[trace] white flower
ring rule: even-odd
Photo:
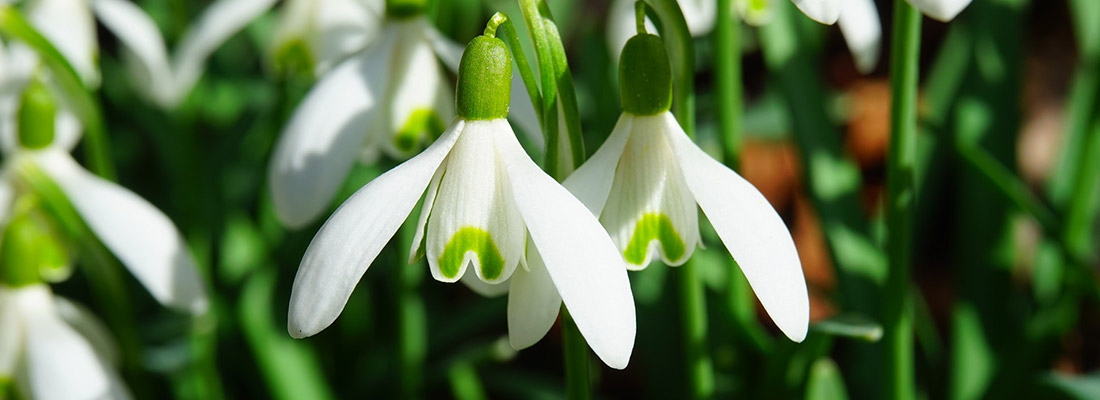
[[[807,331],[809,308],[806,287],[797,252],[790,234],[783,221],[760,192],[742,177],[712,158],[692,142],[669,111],[651,115],[636,115],[624,112],[608,139],[587,162],[563,182],[600,220],[618,246],[631,269],[644,269],[656,255],[669,265],[679,265],[686,261],[700,242],[697,205],[708,218],[729,252],[738,263],[767,312],[791,340],[802,341]]]
[[[442,282],[465,281],[485,292],[500,292],[499,286],[510,285],[511,296],[528,301],[531,313],[546,309],[530,303],[548,296],[531,290],[550,290],[564,301],[585,338],[598,356],[611,367],[623,369],[629,360],[635,333],[634,304],[623,264],[606,232],[584,206],[528,158],[505,119],[468,120],[458,117],[441,137],[423,152],[367,184],[339,207],[315,236],[303,258],[292,289],[288,328],[292,336],[299,338],[314,335],[335,321],[361,276],[410,213],[423,193],[427,190],[410,256],[426,255],[433,277]],[[515,324],[509,311],[509,336],[526,335],[541,328]],[[533,276],[545,278],[532,284]]]
[[[440,34],[423,15],[403,18],[383,17],[370,2],[347,0],[320,2],[316,0],[297,0],[289,3],[284,15],[284,27],[277,46],[284,46],[297,40],[307,44],[316,58],[313,64],[320,78],[295,111],[276,145],[269,169],[269,181],[276,213],[283,224],[291,228],[300,228],[317,219],[329,206],[351,167],[358,160],[372,160],[380,150],[397,159],[408,158],[445,127],[444,123],[454,116],[454,94],[439,61],[456,72],[464,48]],[[510,113],[537,142],[541,144],[541,136],[534,110],[528,101],[516,101]],[[512,83],[513,98],[524,100],[528,98],[518,73]]]
[[[0,395],[4,395],[5,385],[14,385],[14,392],[21,398],[50,400],[101,399],[128,399],[130,395],[111,366],[117,359],[117,352],[108,332],[96,318],[79,306],[64,299],[54,296],[45,284],[37,284],[13,288],[0,284]]]
[[[88,226],[159,302],[176,310],[204,313],[209,305],[195,263],[173,222],[151,204],[129,190],[86,171],[68,154],[80,138],[80,126],[74,117],[59,108],[52,142],[41,148],[29,149],[20,143],[17,111],[21,106],[21,98],[5,91],[0,93],[0,149],[3,153],[4,162],[0,169],[0,224],[4,224],[16,200],[28,189],[22,179],[20,169],[26,164],[33,164],[55,181]],[[13,93],[24,94],[21,86]],[[35,82],[42,91],[44,86]]]
[[[618,55],[627,41],[636,34],[635,9],[635,0],[614,0],[609,8],[606,34],[610,54]],[[717,13],[715,0],[678,0],[682,12],[692,37],[701,37],[710,33],[715,25]],[[646,17],[646,26],[649,33],[658,31],[650,20]]]
[[[60,52],[73,66],[88,88],[98,87],[100,79],[96,62],[98,51],[93,13],[106,28],[116,35],[129,53],[137,88],[161,107],[170,108],[179,103],[190,91],[199,78],[206,60],[218,46],[270,7],[276,0],[219,0],[212,4],[184,34],[170,63],[162,36],[154,23],[142,9],[128,0],[30,0],[25,5],[27,18]]]
[[[848,12],[847,8],[853,7],[853,0],[790,0],[805,14],[812,19],[825,24],[832,24],[843,18],[843,14]],[[947,22],[953,19],[964,9],[969,5],[972,0],[906,0],[912,5],[928,16],[939,21]],[[857,5],[854,7],[867,7],[864,5]]]

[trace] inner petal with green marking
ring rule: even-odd
[[[630,263],[641,266],[647,261],[647,255],[651,241],[658,241],[665,258],[671,260],[678,260],[685,255],[686,245],[677,232],[670,218],[664,214],[651,212],[645,214],[638,220],[628,245],[624,251],[624,258]]]
[[[433,140],[446,129],[442,119],[434,110],[426,108],[420,108],[415,110],[411,113],[403,126],[395,134],[393,139],[394,145],[400,152],[411,152],[415,151],[421,142],[426,142],[425,138]]]
[[[504,260],[490,233],[482,229],[470,226],[462,228],[456,232],[448,242],[439,260],[439,266],[443,275],[452,279],[457,278],[468,253],[473,252],[479,263],[483,280],[495,280],[499,278],[504,269]]]

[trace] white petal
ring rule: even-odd
[[[95,61],[97,50],[95,26],[87,0],[37,0],[29,5],[27,15],[32,25],[49,40],[70,63],[89,87],[98,87],[100,78]]]
[[[101,359],[105,360],[112,365],[118,365],[121,360],[118,347],[110,331],[90,310],[79,304],[55,295],[54,300],[57,313],[62,320],[85,338]]]
[[[945,22],[951,21],[953,19],[972,2],[969,0],[908,0],[913,6],[917,8],[926,15],[934,19]]]
[[[295,277],[291,295],[287,330],[295,339],[314,335],[330,325],[339,315],[356,285],[368,267],[407,217],[423,193],[431,178],[460,135],[464,125],[462,119],[456,119],[446,133],[421,153],[378,177],[361,188],[339,207],[321,228],[308,247]]]
[[[0,173],[0,234],[2,234],[2,227],[6,227],[8,220],[11,215],[12,208],[15,198],[15,188],[12,181],[8,177],[7,173]]]
[[[623,255],[629,269],[644,269],[654,257],[659,256],[665,264],[675,266],[683,264],[693,253],[699,242],[698,211],[695,201],[684,181],[674,152],[667,140],[665,119],[670,113],[649,116],[634,116],[629,128],[631,132],[614,174],[614,181],[599,219]]]
[[[682,169],[685,181],[726,247],[740,266],[761,303],[780,329],[792,340],[801,342],[805,337],[808,325],[809,311],[808,295],[799,257],[788,229],[778,214],[763,195],[745,179],[712,158],[692,142],[683,132],[671,114],[667,114],[668,136]]]
[[[697,37],[705,36],[712,30],[716,22],[717,10],[717,3],[712,0],[678,0],[681,9],[686,21],[687,25],[692,36]]]
[[[63,105],[57,109],[57,114],[55,118],[55,132],[54,141],[51,145],[52,148],[57,148],[70,153],[77,145],[82,135],[83,127],[78,117],[66,106]]]
[[[522,219],[511,195],[511,185],[495,149],[494,130],[501,126],[490,121],[467,121],[464,130],[447,159],[437,195],[427,222],[426,249],[427,257],[433,277],[441,282],[455,282],[464,275],[468,266],[473,266],[479,278],[490,283],[499,283],[507,280],[524,256],[526,233]]]
[[[609,54],[615,65],[617,65],[623,48],[628,40],[637,34],[637,27],[634,0],[616,0],[612,3],[608,13],[608,18],[606,34],[606,38],[608,46]],[[657,34],[658,32],[655,26],[650,19],[646,16],[646,29],[648,33]]]
[[[0,378],[6,378],[10,379],[14,376],[21,357],[24,337],[24,327],[22,319],[16,308],[17,304],[12,298],[14,290],[0,283]]]
[[[105,395],[109,389],[109,380],[106,368],[87,341],[57,316],[48,290],[44,285],[28,289],[22,289],[19,295],[20,309],[26,324],[26,360],[31,393],[35,398],[47,400],[56,399],[92,399]]]
[[[376,1],[352,0],[294,0],[284,3],[274,44],[276,51],[295,40],[303,41],[314,54],[314,73],[319,77],[327,74],[329,70],[351,55],[363,49],[376,39],[383,24],[383,6]]]
[[[276,0],[217,0],[206,9],[199,18],[190,25],[180,41],[173,58],[172,68],[175,73],[170,101],[165,106],[173,106],[186,96],[200,77],[207,58],[223,43],[272,6]]]
[[[583,204],[539,168],[522,149],[508,126],[502,120],[494,120],[502,126],[496,130],[497,147],[513,186],[513,195],[529,231],[533,242],[538,248],[552,280],[586,340],[597,355],[611,368],[622,369],[628,364],[636,333],[635,308],[623,261],[607,234]]]
[[[166,48],[161,34],[152,19],[136,4],[128,0],[92,0],[95,13],[101,23],[115,34],[121,43],[126,46],[139,64],[134,72],[137,88],[146,91],[147,96],[162,105],[167,105],[175,101],[172,84],[173,74],[170,68]]]
[[[485,297],[497,297],[509,292],[510,284],[510,280],[498,283],[489,283],[484,281],[474,274],[464,274],[460,280],[460,282],[473,291],[478,294]],[[517,268],[518,271],[523,269]]]
[[[424,35],[427,24],[427,20],[416,20],[411,22],[395,23],[398,39],[391,62],[393,72],[389,78],[386,94],[388,112],[383,115],[386,138],[380,141],[382,147],[392,158],[403,159],[415,154],[421,147],[421,143],[428,141],[443,130],[442,124],[454,117],[454,96],[450,83],[446,81],[435,54]],[[424,113],[428,113],[435,121],[424,126],[413,118],[425,118]],[[432,125],[439,125],[438,130],[432,132]]]
[[[40,166],[56,181],[93,232],[120,260],[159,302],[172,308],[199,313],[204,312],[209,305],[194,261],[177,229],[169,218],[147,201],[122,187],[91,174],[78,165],[67,153],[55,150],[48,150],[34,155]]]
[[[379,43],[362,54],[344,62],[314,86],[295,111],[277,143],[269,168],[269,181],[276,213],[284,224],[291,228],[300,228],[316,219],[330,204],[337,190],[363,147],[376,115],[379,95],[389,68],[388,57],[394,41],[390,39]]]
[[[588,208],[593,214],[598,216],[602,211],[613,183],[613,179],[625,146],[630,137],[633,120],[633,115],[623,113],[609,136],[590,158],[568,177],[562,184]]]
[[[424,199],[420,214],[418,218],[417,227],[409,252],[408,263],[412,264],[426,255],[423,249],[423,241],[426,230],[427,221],[437,196],[440,181],[445,171],[445,168],[438,168],[428,186]]]
[[[510,95],[511,101],[509,111],[509,120],[518,125],[535,149],[541,151],[545,146],[545,142],[534,106],[531,102],[528,92],[517,64],[513,62],[513,70]],[[451,40],[430,26],[427,31],[429,40],[443,64],[453,73],[457,74],[459,65],[465,46]],[[530,67],[535,68],[533,62]]]
[[[872,72],[878,62],[880,52],[882,32],[878,11],[873,0],[847,0],[846,6],[841,12],[838,23],[840,29],[853,57],[857,69],[864,74]]]
[[[544,337],[556,321],[562,301],[557,289],[554,284],[535,245],[528,241],[528,270],[519,269],[512,275],[511,288],[508,300],[508,318],[509,340],[513,348],[519,350],[532,346]]]
[[[841,6],[840,2],[844,0],[791,0],[802,12],[810,18],[818,22],[825,24],[832,24],[837,22],[840,14]]]

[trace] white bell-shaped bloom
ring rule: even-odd
[[[631,269],[643,269],[657,256],[667,265],[680,265],[689,258],[700,241],[696,203],[707,217],[729,252],[738,263],[763,306],[782,331],[792,340],[801,341],[807,333],[809,310],[808,296],[799,258],[789,231],[781,218],[759,191],[742,177],[712,158],[689,139],[670,112],[666,111],[653,115],[623,114],[608,139],[585,164],[563,182],[600,220],[618,246]]]
[[[357,15],[372,15],[375,9],[359,1],[341,0],[315,5],[316,0],[299,0],[288,5],[308,8],[315,13],[313,23],[333,25],[313,25],[315,41],[333,41],[330,47],[314,47],[323,74],[295,111],[277,143],[269,168],[269,183],[276,213],[283,224],[291,228],[300,228],[314,221],[329,207],[339,187],[357,160],[371,160],[381,151],[394,158],[403,159],[412,155],[431,139],[431,135],[444,129],[443,124],[454,116],[454,92],[441,64],[456,72],[464,47],[447,39],[432,26],[426,17],[382,18],[376,34],[368,31],[373,24],[352,24],[335,17],[324,17],[345,8],[358,10]],[[517,101],[510,114],[538,144],[542,138],[534,110],[529,101]],[[516,73],[512,85],[512,98],[527,99],[526,90]],[[288,10],[287,19],[296,16]]]
[[[14,386],[13,390],[20,398],[49,400],[110,399],[129,399],[130,395],[111,365],[117,355],[109,334],[98,320],[79,306],[53,295],[47,285],[37,284],[13,288],[0,284],[0,383],[6,382]]]
[[[626,272],[609,236],[583,205],[535,164],[523,150],[505,119],[467,121],[457,117],[446,132],[422,153],[375,179],[353,195],[329,218],[308,247],[294,282],[289,313],[289,332],[299,338],[314,335],[336,320],[361,276],[411,212],[422,195],[427,190],[410,256],[426,255],[433,278],[445,282],[476,279],[483,293],[501,292],[492,286],[511,285],[512,296],[526,291],[524,274],[544,274],[568,307],[579,328],[595,352],[612,368],[625,368],[633,346],[635,330],[634,307]]]
[[[0,224],[23,189],[27,190],[21,179],[20,168],[27,163],[34,165],[55,181],[91,230],[119,259],[160,303],[178,310],[202,314],[209,306],[195,263],[180,234],[170,219],[154,206],[134,193],[113,182],[100,178],[81,167],[69,154],[80,138],[80,125],[74,116],[63,107],[58,108],[52,141],[44,147],[31,149],[20,144],[18,114],[21,98],[12,94],[23,94],[22,87],[0,92],[0,149],[3,153],[4,163],[0,169]]]
[[[130,55],[129,59],[137,88],[161,107],[169,108],[178,104],[190,91],[201,75],[206,60],[218,46],[272,6],[275,0],[217,0],[187,30],[178,44],[176,51],[170,62],[163,39],[153,20],[139,7],[129,0],[31,0],[24,5],[28,20],[51,42],[76,70],[87,87],[94,88],[99,85],[100,79],[96,60],[98,56],[94,14],[104,26],[116,36]],[[23,44],[12,43],[14,48]]]
[[[846,9],[853,6],[853,0],[791,0],[799,9],[809,17],[824,24],[832,24],[837,22],[847,10]],[[970,4],[972,0],[906,0],[912,5],[931,18],[941,21],[947,22],[953,19]]]

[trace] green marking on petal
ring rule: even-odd
[[[457,231],[447,244],[439,260],[439,266],[443,275],[451,280],[456,277],[462,265],[466,253],[470,251],[475,252],[481,265],[482,277],[487,280],[494,280],[499,278],[504,268],[504,261],[489,232],[475,227],[464,227]]]
[[[417,109],[412,112],[402,128],[394,135],[394,144],[397,149],[402,152],[410,152],[415,151],[425,134],[434,138],[434,137],[442,133],[446,128],[443,121],[435,111],[431,109]]]
[[[685,243],[676,232],[671,220],[667,215],[659,213],[645,213],[637,223],[630,241],[624,252],[624,258],[632,264],[640,265],[644,263],[648,251],[649,243],[654,240],[658,240],[667,259],[676,260],[682,257],[685,251]]]
[[[295,75],[312,77],[314,72],[314,58],[308,44],[304,41],[300,39],[293,39],[280,46],[275,53],[275,65],[278,73],[284,75]]]
[[[6,376],[0,376],[0,399],[10,399],[14,398],[14,392],[13,383],[11,378]]]

